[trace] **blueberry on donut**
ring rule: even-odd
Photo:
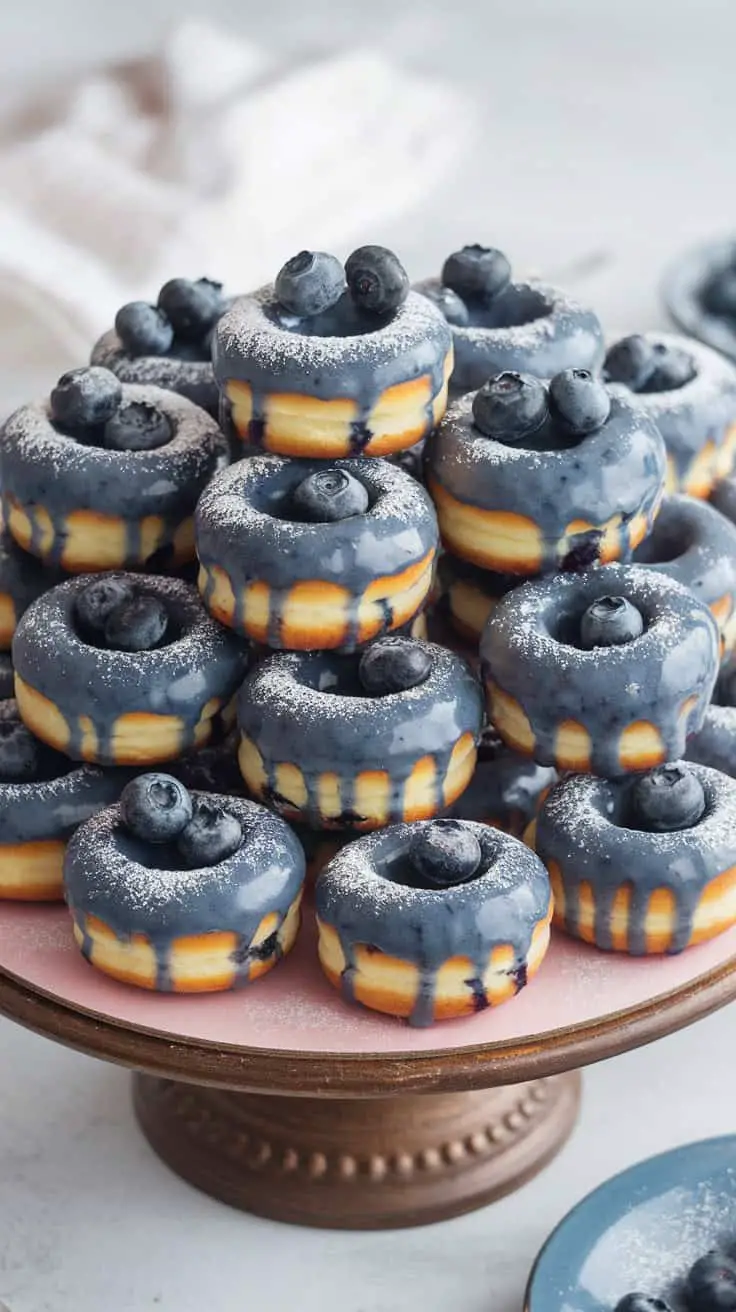
[[[717,510],[706,502],[683,494],[674,494],[664,498],[660,512],[650,534],[635,551],[633,559],[636,564],[648,566],[675,579],[687,587],[711,609],[721,632],[722,656],[727,657],[736,642],[736,528]]]
[[[676,580],[643,567],[610,565],[579,574],[562,574],[529,582],[511,592],[497,605],[481,639],[481,657],[490,719],[508,746],[546,765],[612,777],[645,770],[684,755],[686,739],[700,728],[718,672],[719,644],[717,627],[709,608]]]
[[[0,481],[5,523],[18,545],[46,563],[73,572],[140,567],[165,556],[175,566],[194,557],[193,513],[199,495],[214,473],[228,462],[227,443],[214,420],[185,398],[158,388],[121,383],[107,369],[92,367],[64,374],[47,401],[22,407],[7,420],[0,434]]]
[[[667,490],[684,492],[696,497],[707,498],[717,482],[732,471],[736,454],[736,370],[732,364],[710,348],[690,339],[671,334],[650,332],[628,336],[612,345],[604,361],[603,376],[609,383],[619,385],[636,395],[638,406],[658,425],[668,452]]]
[[[255,667],[243,685],[238,698],[241,773],[251,794],[276,808],[288,818],[319,828],[371,829],[400,820],[427,819],[455,801],[472,777],[482,719],[482,692],[468,665],[461,658],[435,644],[394,636],[379,639],[358,656],[303,652],[274,654]]]
[[[221,284],[206,278],[194,280],[175,278],[163,285],[156,305],[142,301],[128,302],[117,311],[114,327],[102,336],[93,349],[91,363],[109,369],[124,383],[162,388],[177,393],[217,418],[219,397],[211,360],[211,337],[215,324],[227,307]]]
[[[321,966],[331,983],[351,1002],[406,1019],[417,1026],[474,1013],[513,998],[537,971],[547,950],[552,909],[549,879],[542,863],[516,839],[475,822],[444,820],[395,825],[345,846],[319,875],[315,894]]]
[[[485,570],[527,576],[560,568],[572,568],[627,558],[649,530],[657,512],[665,479],[665,448],[655,424],[625,395],[614,395],[587,370],[577,369],[557,374],[548,385],[531,376],[509,371],[492,377],[478,392],[455,401],[427,445],[427,485],[436,506],[443,542],[451,553]]]
[[[42,741],[74,758],[105,764],[143,765],[177,758],[189,748],[206,744],[212,735],[214,718],[234,694],[245,672],[248,657],[242,643],[208,616],[195,589],[180,580],[127,574],[107,574],[94,577],[80,576],[50,590],[29,607],[18,626],[13,643],[16,695],[24,721]]]
[[[66,843],[76,827],[99,810],[117,799],[125,781],[124,773],[86,764],[76,766],[67,758],[36,739],[22,722],[15,699],[0,700],[0,900],[53,901],[63,899],[62,867]]]
[[[284,460],[278,457],[252,457],[219,474],[201,498],[196,515],[196,545],[201,564],[200,588],[208,609],[217,619],[249,638],[273,648],[349,650],[411,621],[425,603],[431,584],[439,533],[434,508],[424,489],[406,473],[384,461],[347,460],[328,463]]]
[[[474,244],[453,253],[446,259],[440,278],[428,278],[414,288],[429,299],[445,317],[451,328],[456,359],[450,385],[456,394],[477,389],[493,374],[509,370],[546,378],[568,368],[596,369],[604,355],[602,328],[595,314],[559,289],[538,281],[512,281],[510,264],[501,251]]]
[[[277,454],[315,459],[348,457],[360,454],[378,456],[409,448],[423,439],[444,413],[453,358],[450,329],[441,312],[409,288],[407,277],[395,255],[383,247],[367,246],[353,253],[343,269],[332,255],[304,250],[287,262],[273,284],[235,302],[219,322],[214,335],[214,367],[228,421],[245,444]]]
[[[602,949],[639,956],[675,952],[713,937],[736,922],[736,783],[720,771],[676,760],[639,776],[611,781],[577,774],[559,782],[546,799],[528,838],[548,869],[554,896],[554,922],[568,933]]]
[[[92,966],[118,980],[160,992],[198,993],[222,991],[253,981],[270,970],[293,945],[298,929],[304,872],[304,853],[285,822],[247,799],[189,791],[171,775],[147,773],[129,784],[117,804],[107,808],[78,829],[68,848],[64,864],[65,889],[78,945]]]

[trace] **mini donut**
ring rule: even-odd
[[[190,748],[206,744],[212,735],[214,717],[234,694],[246,671],[247,653],[237,638],[210,619],[195,589],[179,580],[153,576],[109,575],[112,579],[132,583],[136,596],[153,597],[162,604],[169,618],[166,638],[153,650],[114,650],[98,645],[82,631],[77,615],[78,597],[92,580],[82,575],[52,589],[31,605],[21,620],[12,643],[16,695],[24,723],[43,741],[72,757],[107,765],[141,765],[174,759]]]
[[[608,777],[646,770],[684,755],[686,739],[700,728],[716,680],[719,656],[718,630],[709,608],[679,583],[665,575],[637,566],[606,566],[580,574],[559,575],[529,582],[509,593],[496,608],[481,640],[481,658],[490,718],[503,740],[513,749],[560,770],[588,771]],[[618,645],[583,648],[580,635],[581,620],[593,603],[610,598],[623,598],[640,613],[643,633]]]
[[[723,298],[719,293],[721,278],[730,278],[736,265],[736,242],[731,237],[709,242],[679,255],[667,270],[663,283],[663,296],[670,315],[681,331],[688,336],[698,339],[736,362],[736,326],[731,315],[720,308]]]
[[[490,615],[503,596],[521,582],[517,575],[502,574],[479,568],[446,551],[439,559],[438,568],[442,599],[445,603],[447,615],[454,630],[465,641],[476,647]]]
[[[722,656],[728,656],[736,642],[736,529],[724,516],[706,502],[683,494],[674,494],[664,498],[660,512],[650,534],[635,551],[633,559],[636,564],[650,567],[677,580],[689,589],[711,609],[721,632]]]
[[[9,779],[0,763],[0,900],[55,901],[63,899],[62,867],[67,840],[77,826],[118,797],[125,780],[124,774],[85,764],[76,767],[64,756],[39,745],[38,761],[30,779]],[[15,700],[3,700],[0,704],[0,722],[5,728],[9,721],[21,722]]]
[[[7,531],[0,531],[0,650],[9,651],[18,621],[29,605],[51,587],[61,580],[60,573],[43,567],[36,558],[21,549]]]
[[[213,354],[215,374],[225,402],[225,412],[242,441],[271,453],[315,459],[362,455],[381,456],[416,445],[434,427],[444,413],[453,358],[450,328],[441,314],[424,297],[412,292],[388,319],[378,320],[360,314],[347,294],[320,321],[306,322],[284,314],[271,285],[236,301],[220,321],[215,332]]]
[[[509,369],[548,379],[559,371],[572,367],[596,369],[604,357],[603,331],[595,313],[561,290],[539,280],[511,282],[489,305],[467,303],[468,320],[466,324],[451,324],[455,363],[451,378],[451,389],[456,395],[479,388],[492,375]],[[441,280],[429,278],[417,284],[415,290],[420,293],[435,293]]]
[[[240,821],[243,837],[237,851],[212,865],[186,869],[172,844],[152,845],[129,833],[122,821],[120,805],[108,807],[78,829],[69,845],[64,864],[64,881],[76,940],[85,958],[98,970],[123,982],[159,992],[200,993],[228,990],[254,980],[269,971],[292,948],[299,926],[305,860],[297,839],[278,817],[246,799],[194,793],[193,799],[205,797],[219,804]]]
[[[481,690],[468,665],[460,657],[432,643],[416,643],[429,658],[429,674],[417,686],[380,696],[367,696],[359,681],[359,658],[328,653],[277,653],[256,666],[242,686],[238,700],[238,718],[241,735],[239,757],[241,771],[250,794],[274,807],[288,819],[319,828],[368,830],[400,820],[427,819],[455,801],[472,777],[482,719]]]
[[[319,875],[315,892],[320,962],[328,979],[346,1000],[426,1026],[434,1021],[469,1015],[514,997],[536,973],[548,947],[552,909],[549,880],[542,864],[520,841],[482,825],[464,822],[479,844],[481,859],[477,873],[467,881],[453,886],[429,887],[418,885],[410,854],[418,825],[398,824],[345,846]]]
[[[427,445],[427,486],[435,503],[443,542],[449,552],[488,571],[528,576],[561,568],[626,559],[651,528],[659,506],[665,479],[665,449],[656,425],[624,394],[610,396],[610,413],[602,426],[570,443],[550,418],[524,442],[512,445],[484,435],[474,421],[472,395],[455,401]]]
[[[115,329],[110,329],[102,335],[93,348],[90,359],[91,364],[109,368],[124,384],[162,389],[177,394],[208,413],[216,421],[219,414],[219,391],[215,380],[209,345],[203,345],[199,358],[192,358],[190,353],[172,353],[161,356],[153,355],[136,356],[126,349]]]
[[[691,736],[687,744],[686,759],[701,765],[710,767],[736,779],[736,707],[718,704],[715,700],[708,706],[701,729]]]
[[[194,557],[193,513],[199,495],[212,476],[228,461],[227,442],[214,421],[203,411],[175,393],[126,383],[122,390],[124,405],[139,403],[153,407],[167,417],[174,435],[163,445],[150,450],[113,450],[69,435],[54,424],[48,401],[29,405],[17,410],[7,421],[0,435],[0,481],[6,526],[20,547],[49,564],[74,573],[143,566],[166,555],[174,566]]]
[[[558,780],[557,772],[513,751],[505,745],[492,728],[483,733],[479,747],[476,768],[469,785],[448,811],[453,818],[480,822],[521,838],[549,790]]]
[[[691,339],[668,333],[648,332],[640,336],[662,356],[672,351],[690,363],[691,377],[681,385],[660,390],[639,390],[635,393],[637,403],[660,430],[668,452],[667,492],[680,491],[696,497],[707,498],[716,484],[731,473],[736,457],[736,369],[732,363],[713,350]],[[656,385],[656,379],[644,385],[647,389]],[[626,386],[617,382],[617,388]]]
[[[329,466],[356,479],[368,493],[369,505],[366,512],[331,522],[300,522],[292,517],[291,496],[304,479],[322,467],[318,463],[255,456],[223,471],[203,494],[196,514],[196,546],[201,565],[199,585],[206,606],[214,617],[246,637],[273,648],[350,650],[411,621],[426,601],[432,582],[438,535],[435,511],[425,490],[407,474],[384,461],[345,460]]]
[[[550,792],[528,837],[549,871],[554,897],[554,923],[571,935],[609,951],[625,952],[637,956],[679,952],[691,945],[710,939],[736,922],[736,783],[718,771],[695,764],[688,767],[700,782],[705,798],[705,812],[697,824],[671,832],[653,832],[631,826],[631,780],[608,780],[579,775],[566,778]]]

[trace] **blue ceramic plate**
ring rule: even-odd
[[[702,290],[709,278],[717,271],[733,264],[736,257],[736,237],[712,242],[684,253],[674,261],[663,278],[662,293],[666,307],[672,319],[683,332],[696,338],[736,361],[736,328],[725,319],[707,312],[702,302]]]
[[[625,1293],[636,1291],[671,1299],[675,1308],[681,1307],[676,1290],[693,1262],[716,1246],[733,1252],[736,1241],[736,1135],[689,1144],[640,1163],[604,1183],[575,1207],[550,1236],[535,1263],[527,1291],[526,1312],[610,1312]]]

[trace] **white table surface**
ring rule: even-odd
[[[557,272],[587,254],[605,253],[607,263],[578,284],[612,328],[661,323],[655,281],[664,261],[687,241],[731,229],[736,221],[734,36],[736,11],[731,0],[617,0],[615,6],[583,0],[490,0],[416,3],[273,0],[260,6],[241,0],[128,0],[122,4],[88,0],[0,5],[0,72],[8,83],[102,56],[128,54],[153,44],[176,15],[204,11],[277,46],[335,45],[367,37],[405,58],[463,81],[481,108],[482,146],[424,211],[371,238],[395,243],[415,273],[434,270],[447,250],[465,241],[491,241],[508,250],[517,266]],[[140,1312],[153,1307],[179,1312],[292,1312],[420,1312],[512,1312],[519,1308],[529,1265],[549,1229],[579,1197],[611,1173],[647,1154],[695,1138],[735,1131],[733,1011],[729,1008],[688,1031],[589,1071],[581,1126],[566,1149],[547,1171],[515,1196],[474,1215],[427,1229],[374,1235],[309,1232],[248,1218],[198,1195],[169,1174],[146,1147],[133,1122],[126,1073],[73,1054],[0,1020],[0,1296],[13,1312]]]

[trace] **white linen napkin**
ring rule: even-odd
[[[286,257],[305,246],[348,252],[350,240],[371,240],[378,226],[413,205],[440,182],[469,137],[472,117],[463,99],[445,86],[390,64],[381,54],[364,50],[279,64],[255,47],[205,23],[188,20],[177,29],[157,56],[99,70],[30,104],[0,134],[0,403],[2,410],[43,389],[63,370],[86,359],[93,340],[112,323],[117,306],[134,297],[151,298],[166,278],[179,275],[218,277],[229,291],[245,291],[272,276]]]

